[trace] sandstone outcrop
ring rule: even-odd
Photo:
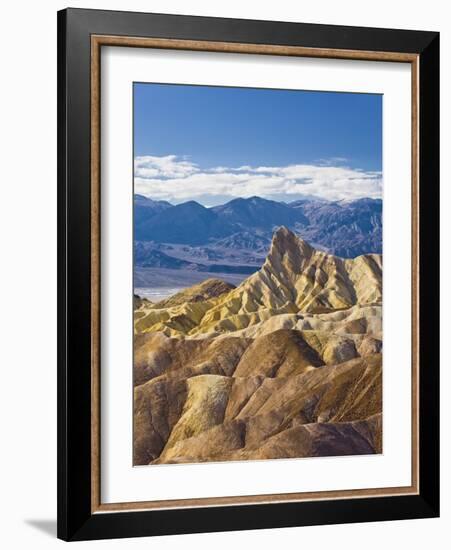
[[[168,335],[181,335],[190,336],[212,333],[226,333],[243,329],[282,314],[317,314],[345,310],[355,306],[382,305],[382,257],[376,254],[360,256],[354,259],[342,259],[314,249],[307,243],[283,226],[274,235],[269,254],[261,269],[236,288],[206,300],[175,302],[172,307],[157,309],[152,305],[135,323],[137,333],[161,331]]]
[[[262,268],[236,288],[213,278],[159,303],[136,301],[134,349],[134,465],[234,460],[314,457],[381,453],[382,446],[382,260],[380,255],[366,255],[351,260],[338,258],[317,250],[283,227],[275,233],[269,254]]]

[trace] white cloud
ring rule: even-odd
[[[224,197],[235,198],[257,195],[264,198],[276,198],[288,201],[293,200],[303,195],[314,196],[330,200],[355,199],[363,197],[380,198],[382,194],[382,172],[360,170],[344,166],[338,159],[331,159],[330,163],[323,162],[317,165],[301,164],[282,166],[243,166],[235,168],[221,166],[207,169],[202,168],[185,158],[170,155],[165,157],[145,156],[135,157],[135,192],[157,200],[167,200],[174,203],[178,203],[188,200],[197,200],[210,206],[224,201]]]
[[[152,178],[156,177],[165,178],[183,177],[196,172],[198,169],[197,165],[184,159],[180,160],[174,155],[170,155],[168,156],[159,157],[153,156],[139,156],[135,158],[134,165],[134,171],[135,177],[148,178]]]

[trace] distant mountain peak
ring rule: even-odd
[[[204,209],[206,208],[203,206],[198,202],[194,200],[190,200],[179,204],[178,206],[184,206],[188,207],[188,206]]]
[[[135,205],[141,206],[145,206],[154,207],[158,205],[159,206],[163,206],[167,208],[172,206],[172,204],[167,201],[161,200],[155,200],[145,196],[144,195],[135,193],[134,196],[134,201]]]
[[[235,198],[224,204],[208,208],[193,199],[173,206],[165,201],[155,201],[140,195],[135,195],[135,236],[137,240],[167,243],[198,245],[210,245],[219,239],[229,239],[225,242],[217,244],[228,249],[240,248],[266,251],[275,228],[283,226],[306,239],[311,245],[340,257],[351,258],[368,253],[382,253],[382,199],[363,198],[337,201],[313,200],[304,199],[287,204],[255,196],[244,198]]]
[[[237,225],[241,228],[251,228],[270,231],[275,227],[282,225],[293,227],[297,224],[305,224],[307,220],[301,211],[292,208],[283,203],[270,200],[254,196],[252,197],[235,199],[223,205],[218,206],[211,209],[225,220]]]

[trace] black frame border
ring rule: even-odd
[[[433,32],[338,26],[78,9],[69,8],[58,12],[58,537],[64,540],[82,540],[253,529],[326,524],[438,517],[439,509],[439,33]],[[420,387],[419,451],[420,489],[418,495],[363,498],[141,511],[91,513],[91,439],[85,435],[91,433],[91,176],[90,56],[91,38],[94,34],[275,45],[417,54],[419,58],[419,290]]]

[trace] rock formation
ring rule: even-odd
[[[166,335],[181,336],[192,336],[200,334],[230,332],[245,328],[281,314],[312,313],[324,313],[348,309],[353,306],[381,305],[382,296],[382,260],[380,255],[366,255],[346,260],[316,250],[283,226],[274,235],[269,254],[261,269],[249,277],[235,289],[216,297],[194,303],[190,301],[171,307],[153,307],[135,324],[136,332],[148,332],[163,331]]]
[[[282,226],[274,235],[269,253],[262,268],[237,287],[211,279],[157,304],[135,299],[134,414],[134,465],[190,462],[330,456],[380,453],[382,449],[382,257],[374,254],[348,259],[342,259],[317,250]]]

